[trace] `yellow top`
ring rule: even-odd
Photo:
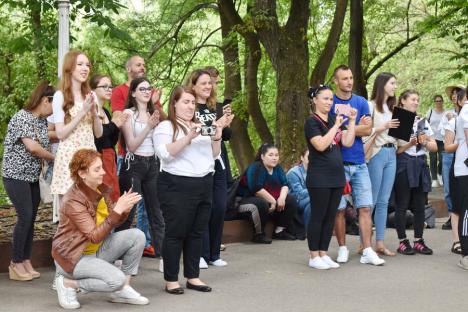
[[[109,215],[107,206],[103,197],[98,204],[96,211],[96,225],[99,225],[104,222],[104,221],[108,215]],[[95,243],[89,243],[86,247],[83,252],[84,255],[88,255],[95,254],[99,248],[102,242],[94,244]]]

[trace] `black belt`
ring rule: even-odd
[[[348,166],[355,166],[356,164],[352,162],[344,161],[343,160],[343,165]]]
[[[396,146],[392,143],[387,143],[383,145],[381,146],[383,147],[393,148]]]

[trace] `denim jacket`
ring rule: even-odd
[[[290,188],[289,193],[297,198],[298,204],[302,206],[305,203],[309,201],[309,194],[306,185],[306,171],[303,165],[301,164],[293,167],[288,171],[286,175]]]

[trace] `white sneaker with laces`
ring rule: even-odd
[[[162,257],[159,262],[159,269],[158,267],[159,272],[164,273],[164,265]]]
[[[149,301],[146,297],[144,297],[132,288],[131,286],[127,285],[128,286],[124,286],[121,290],[113,292],[110,295],[110,300],[108,301],[115,303],[123,303],[137,305],[146,305],[150,302]]]
[[[434,187],[432,188],[439,187],[439,184],[437,180],[433,180],[432,183],[432,185],[430,186]]]
[[[217,267],[223,267],[228,265],[229,264],[225,261],[221,259],[217,259],[219,260],[211,261],[210,261],[209,265],[210,264]]]
[[[321,270],[325,270],[330,269],[330,266],[326,263],[323,260],[320,256],[318,256],[312,259],[311,257],[309,260],[309,264],[308,262],[309,267]]]
[[[202,269],[208,269],[208,265],[206,261],[205,261],[203,257],[200,257],[199,268]]]
[[[338,251],[337,262],[340,263],[344,263],[348,262],[349,256],[349,251],[346,246],[340,246]]]
[[[383,265],[385,262],[385,260],[379,257],[375,251],[370,247],[363,249],[363,253],[360,259],[360,263],[365,264],[371,264],[377,266]]]
[[[76,290],[73,288],[69,288],[64,286],[64,278],[61,274],[55,279],[56,281],[56,287],[58,298],[59,303],[62,308],[67,309],[76,309],[80,308],[80,305],[76,297]]]
[[[326,256],[322,256],[321,258],[323,261],[324,262],[328,265],[333,269],[341,267],[340,266],[340,265],[332,260],[327,254]]]
[[[443,180],[442,176],[438,174],[437,177],[438,182],[440,186],[443,186]]]

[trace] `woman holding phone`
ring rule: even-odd
[[[191,73],[187,81],[186,85],[193,90],[195,95],[197,104],[196,117],[201,124],[201,135],[214,137],[217,128],[212,126],[215,120],[218,127],[222,128],[222,136],[221,141],[228,141],[232,135],[229,126],[234,116],[231,113],[230,105],[223,107],[221,103],[216,103],[216,93],[213,85],[211,76],[208,71],[197,69]],[[213,177],[213,199],[211,212],[208,227],[204,236],[202,257],[200,259],[200,268],[207,269],[209,264],[220,267],[226,266],[227,262],[220,258],[220,250],[224,221],[224,217],[227,205],[227,178],[226,167],[221,154],[215,161],[215,173]]]

